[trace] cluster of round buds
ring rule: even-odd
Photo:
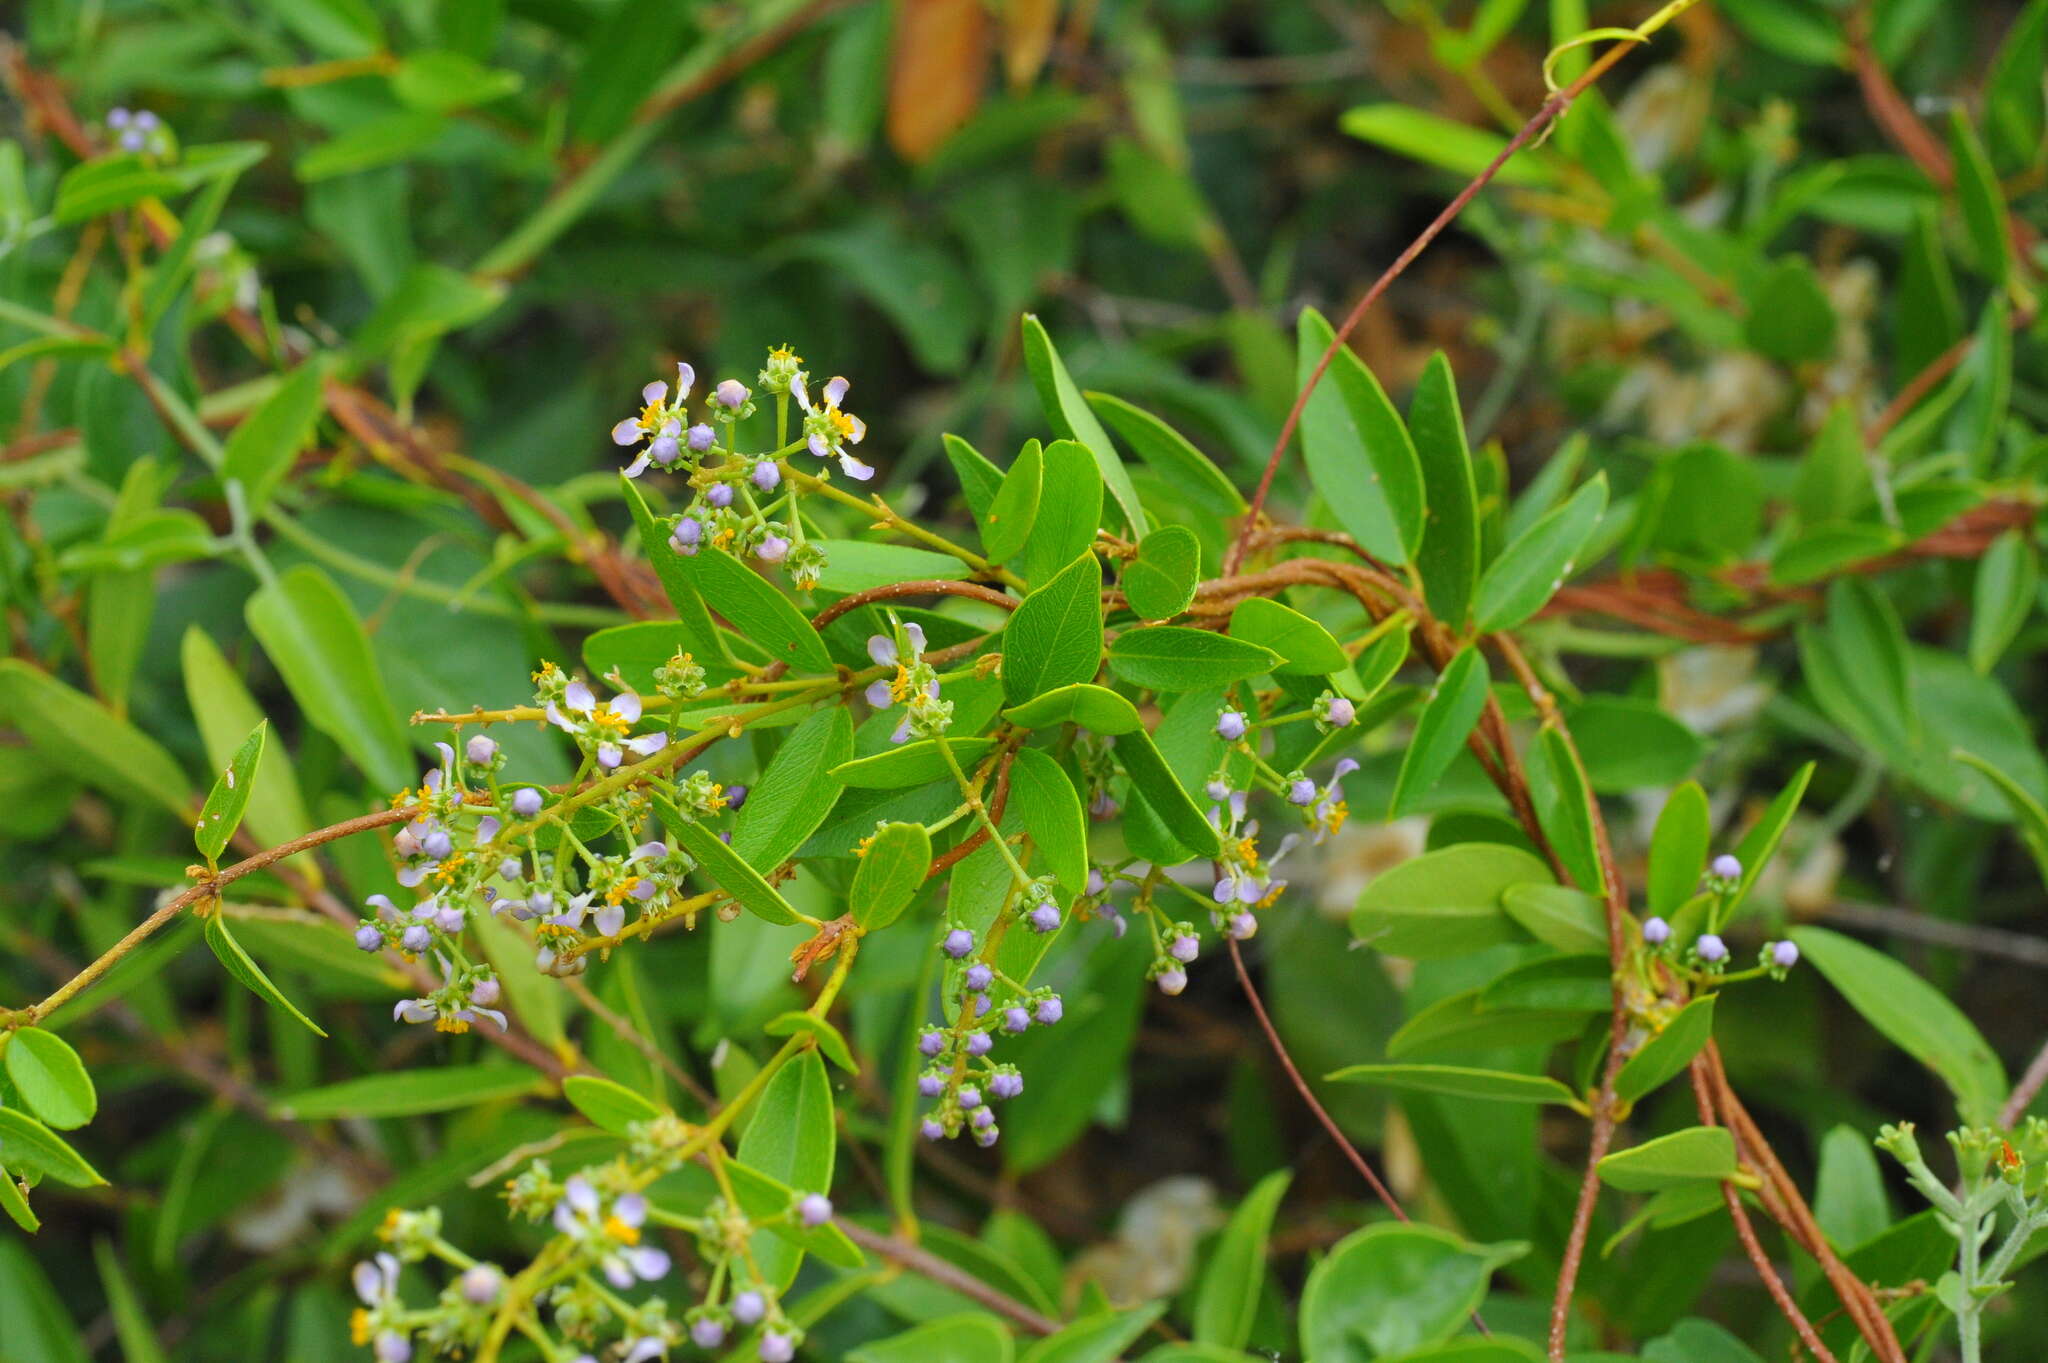
[[[1219,931],[1238,940],[1246,940],[1257,932],[1254,910],[1270,905],[1284,889],[1287,882],[1273,878],[1271,873],[1299,841],[1297,835],[1287,834],[1270,858],[1263,858],[1257,844],[1258,821],[1247,819],[1248,793],[1232,790],[1220,775],[1210,780],[1205,793],[1218,802],[1209,812],[1209,821],[1220,833],[1220,853],[1214,864],[1215,878],[1212,894],[1218,907],[1214,917]]]
[[[1054,882],[1050,876],[1041,876],[1032,880],[1023,892],[1023,920],[1030,929],[1039,934],[1048,934],[1057,930],[1064,919],[1058,900]]]
[[[881,711],[901,704],[905,715],[890,736],[893,743],[903,743],[911,737],[930,738],[942,735],[951,724],[953,702],[942,699],[937,672],[922,658],[927,642],[920,625],[911,621],[900,626],[900,639],[882,634],[872,635],[867,642],[868,655],[880,667],[896,669],[893,677],[875,679],[863,694],[870,705]]]
[[[1760,950],[1759,963],[1774,979],[1783,979],[1800,960],[1800,950],[1796,943],[1789,940],[1766,941]]]
[[[166,159],[175,152],[175,140],[158,115],[148,110],[130,111],[122,106],[108,110],[104,124],[120,150],[131,153],[144,153],[159,159]]]
[[[1719,935],[1710,932],[1702,934],[1693,943],[1690,953],[1691,958],[1707,971],[1717,973],[1725,968],[1730,952],[1725,942]]]
[[[1065,1013],[1061,998],[1050,989],[1027,990],[1000,976],[987,960],[973,960],[978,944],[974,933],[962,926],[946,930],[938,944],[941,954],[957,965],[957,1026],[924,1028],[917,1037],[917,1050],[929,1063],[917,1081],[919,1096],[936,1103],[921,1120],[921,1134],[935,1141],[969,1132],[982,1147],[994,1145],[1000,1134],[991,1100],[1013,1099],[1023,1091],[1023,1078],[1014,1066],[995,1063],[987,1059],[995,1044],[995,1030],[1011,1034],[1058,1023]],[[1011,995],[999,1008],[991,994],[999,984]]]
[[[773,1302],[760,1290],[747,1288],[735,1292],[727,1306],[706,1305],[693,1309],[687,1317],[689,1340],[700,1350],[713,1351],[723,1347],[733,1325],[747,1330],[768,1320],[757,1345],[757,1357],[764,1363],[790,1363],[804,1337],[803,1331],[781,1315],[779,1304]]]
[[[655,669],[654,675],[657,692],[672,701],[681,701],[695,698],[706,689],[706,672],[689,652],[679,651]]]
[[[1181,994],[1188,982],[1185,967],[1196,960],[1200,952],[1200,941],[1192,924],[1181,920],[1168,929],[1161,952],[1148,969],[1148,976],[1162,993],[1171,996]]]
[[[1326,690],[1317,698],[1312,707],[1315,722],[1319,730],[1326,733],[1351,726],[1356,720],[1356,706],[1350,699]]]
[[[692,366],[678,362],[675,397],[670,401],[668,383],[654,380],[641,389],[642,409],[638,414],[619,421],[610,432],[615,445],[635,450],[635,458],[625,471],[627,477],[638,477],[651,463],[668,470],[684,460],[686,448],[695,454],[710,449],[715,435],[709,426],[687,430],[687,400],[696,378]]]
[[[1358,768],[1359,762],[1346,756],[1336,763],[1331,776],[1321,787],[1297,769],[1287,777],[1285,795],[1289,804],[1306,810],[1313,841],[1318,843],[1340,830],[1348,817],[1348,806],[1343,797],[1341,786],[1342,779]]]

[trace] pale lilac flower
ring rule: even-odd
[[[679,416],[696,377],[690,365],[679,363],[677,367],[677,391],[673,405],[667,401],[668,385],[660,381],[651,382],[642,388],[643,409],[639,415],[621,420],[612,428],[611,437],[619,447],[635,447],[644,439],[653,438],[624,473],[629,477],[638,477],[652,461],[667,466],[679,458],[682,427]]]
[[[782,536],[771,534],[764,537],[755,550],[756,555],[765,562],[779,562],[786,557],[790,547],[790,540]]]
[[[790,391],[805,414],[804,429],[808,451],[819,458],[836,457],[847,476],[864,481],[873,478],[874,470],[844,448],[863,441],[866,431],[865,423],[858,417],[843,411],[840,405],[850,385],[846,378],[834,376],[821,389],[822,403],[814,407],[802,378],[798,377],[791,382]]]
[[[600,701],[590,687],[580,679],[569,682],[560,704],[550,701],[545,711],[548,721],[567,732],[594,743],[598,764],[607,769],[619,767],[627,750],[644,757],[659,751],[669,743],[665,732],[628,737],[632,725],[638,722],[644,710],[637,694],[625,690],[609,701]]]

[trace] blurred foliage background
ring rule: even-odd
[[[767,345],[797,342],[816,373],[849,375],[886,496],[934,518],[958,514],[942,431],[1005,454],[1041,426],[1017,344],[1019,312],[1040,313],[1080,382],[1160,413],[1248,489],[1295,395],[1297,313],[1343,310],[1544,97],[1544,54],[1594,24],[1638,22],[1636,7],[1570,0],[865,0],[24,0],[10,8],[0,171],[0,295],[118,335],[112,365],[28,354],[0,371],[8,651],[86,675],[97,697],[198,769],[207,748],[188,699],[196,624],[274,717],[290,690],[249,638],[247,565],[210,547],[232,518],[135,367],[222,429],[267,397],[289,357],[329,354],[319,435],[258,518],[275,564],[320,563],[361,616],[393,711],[508,702],[538,657],[574,661],[584,634],[659,603],[640,568],[603,548],[624,523],[607,429],[642,382],[675,362],[750,376]],[[1726,0],[1694,8],[1503,176],[1369,316],[1353,347],[1397,394],[1437,348],[1451,354],[1493,499],[1562,464],[1602,468],[1638,513],[1628,563],[1708,573],[1772,555],[1793,533],[1871,494],[1806,473],[1832,421],[1945,438],[1978,481],[2040,474],[2048,387],[2030,283],[2042,277],[2044,4]],[[418,1149],[395,1123],[388,1196],[317,1136],[219,1100],[222,1084],[290,1088],[391,1062],[419,1043],[378,1025],[385,985],[281,954],[274,964],[342,1019],[320,1054],[189,957],[130,990],[90,1034],[93,1060],[135,1076],[92,1137],[140,1192],[69,1204],[34,1248],[56,1295],[0,1273],[0,1359],[77,1358],[59,1310],[108,1358],[117,1332],[91,1246],[110,1234],[182,1357],[349,1358],[336,1264],[391,1201],[439,1198],[471,1226],[497,1214],[450,1189],[529,1130],[477,1119]],[[1640,635],[1557,635],[1689,727],[1681,752],[1610,716],[1612,802],[1696,772],[1721,804],[1766,798],[1805,757],[1824,764],[1767,894],[1784,914],[1876,934],[1957,996],[2003,1054],[2031,1055],[2043,1023],[2040,893],[1990,797],[1847,746],[1794,681],[1792,644],[1700,631],[1692,600],[1630,598]],[[1115,1294],[1178,1291],[1218,1207],[1263,1170],[1294,1161],[1326,1209],[1283,1228],[1283,1260],[1336,1237],[1359,1190],[1287,1102],[1221,970],[1168,1001],[1123,972],[1076,1121],[998,1162],[936,1157],[937,1183],[963,1207],[1024,1207]],[[6,993],[29,997],[132,920],[147,887],[180,879],[165,816],[96,800],[24,746],[0,746]],[[1722,1020],[1731,1067],[1809,1187],[1825,1132],[1910,1115],[1938,1128],[1945,1099],[1807,977]],[[1483,1236],[1557,1240],[1576,1170],[1547,1156],[1533,1115],[1333,1090],[1346,1128],[1380,1148],[1399,1188]],[[1423,847],[1427,825],[1366,821],[1322,852],[1297,914],[1262,946],[1278,1026],[1310,1075],[1366,1057],[1402,1018],[1399,967],[1361,969],[1340,920],[1368,876]],[[148,215],[104,219],[57,187],[118,107],[153,111],[185,147],[227,148],[166,190],[193,231],[174,295],[150,289]],[[779,1010],[779,966],[672,939],[594,987],[691,1049]],[[1656,1335],[1705,1287],[1712,1316],[1733,1322],[1762,1307],[1752,1280],[1715,1275],[1730,1235],[1719,1221],[1663,1232],[1585,1276],[1624,1335]],[[1984,658],[2013,696],[1986,731],[2030,788],[2048,786],[2032,737],[2043,696],[2038,615]],[[391,780],[317,723],[290,734],[303,801],[316,823],[359,813]],[[1899,608],[1929,639],[1964,642],[1969,555],[1901,576]],[[1913,382],[1968,336],[1987,368],[1916,429]],[[2005,1314],[2004,1357],[2048,1347],[2040,1289]],[[525,733],[507,739],[529,775],[567,778],[561,753]],[[113,512],[186,507],[137,541]],[[1293,462],[1278,500],[1324,514]],[[1142,473],[1147,502],[1193,506],[1189,492]],[[1905,501],[1917,537],[1959,506]],[[1554,1249],[1511,1270],[1542,1297]],[[1226,527],[1195,507],[1212,567]],[[1620,834],[1638,859],[1656,804]],[[29,336],[0,313],[0,345]]]

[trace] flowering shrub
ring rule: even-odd
[[[958,305],[953,258],[874,218],[802,244],[998,419],[925,441],[914,402],[869,425],[845,405],[887,347],[841,344],[820,300],[763,312],[825,333],[738,356],[729,337],[661,361],[624,418],[607,385],[516,424],[498,386],[563,387],[576,344],[511,370],[475,329],[552,302],[546,252],[605,206],[667,117],[788,43],[821,45],[841,146],[873,85],[894,154],[940,176],[1049,140],[1093,7],[772,3],[707,17],[693,44],[664,5],[624,0],[584,46],[574,15],[276,0],[247,34],[226,18],[171,25],[202,56],[245,42],[320,140],[292,169],[363,292],[324,303],[257,252],[280,229],[229,209],[270,148],[194,134],[222,110],[79,112],[47,70],[123,49],[46,7],[4,61],[36,139],[0,145],[0,378],[9,404],[0,825],[10,850],[0,1099],[0,1359],[183,1358],[1159,1363],[2023,1358],[2045,1341],[2026,1264],[2048,1241],[2048,1062],[2030,977],[2044,957],[2017,853],[2048,878],[2048,772],[2034,736],[2039,585],[2044,0],[1998,27],[1998,56],[1938,137],[1894,84],[1920,34],[1969,35],[1982,16],[1679,2],[1611,29],[1560,3],[1530,54],[1544,87],[1498,136],[1405,104],[1353,107],[1345,131],[1469,180],[1417,244],[1463,212],[1522,297],[1499,358],[1377,349],[1360,320],[1415,257],[1403,252],[1340,323],[1290,307],[1291,348],[1194,175],[1162,36],[1121,12],[1098,41],[1125,79],[1104,199],[1139,238],[1213,269],[1234,385],[1056,342],[1027,304],[1070,263],[1077,195],[1020,171],[950,201],[989,298]],[[570,135],[561,178],[469,269],[392,249],[414,174],[461,201],[515,193]],[[1740,43],[1766,93],[1711,115],[1675,64],[1641,75],[1617,109],[1594,86],[1642,45]],[[1841,76],[1899,152],[1800,158],[1786,66]],[[1486,55],[1528,22],[1493,4],[1421,25],[1436,63],[1494,108]],[[1505,440],[1540,374],[1568,425],[1511,470]],[[569,50],[591,62],[564,100],[523,89]],[[977,115],[988,42],[1000,42],[1014,92]],[[1950,1128],[1954,1182],[1923,1157],[1915,1122]],[[1868,325],[1879,270],[1898,318],[1887,349]],[[968,376],[966,306],[990,332],[987,372]]]

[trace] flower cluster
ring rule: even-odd
[[[877,711],[902,706],[905,714],[890,737],[892,743],[903,743],[911,737],[930,738],[943,734],[950,725],[954,704],[941,698],[940,680],[935,670],[922,658],[927,644],[923,629],[914,622],[900,624],[897,637],[878,634],[867,639],[867,652],[877,666],[896,669],[893,677],[880,678],[869,685],[863,696]]]
[[[1025,1082],[1016,1067],[989,1059],[999,1034],[1018,1035],[1036,1026],[1055,1026],[1065,1016],[1062,997],[1046,987],[1033,988],[1004,974],[995,963],[994,941],[982,942],[970,929],[956,925],[945,930],[938,948],[948,962],[948,1005],[953,1017],[949,1025],[926,1027],[917,1034],[916,1050],[927,1062],[917,1081],[919,1097],[935,1102],[920,1120],[920,1133],[928,1140],[956,1138],[966,1132],[983,1148],[994,1145],[1001,1135],[993,1103],[1021,1095]],[[1046,932],[1058,928],[1061,916],[1047,886],[1022,918],[1034,931]]]
[[[170,130],[155,113],[149,110],[130,110],[124,107],[115,107],[107,112],[104,123],[116,146],[123,152],[143,154],[160,161],[170,159],[175,155],[176,143]]]

